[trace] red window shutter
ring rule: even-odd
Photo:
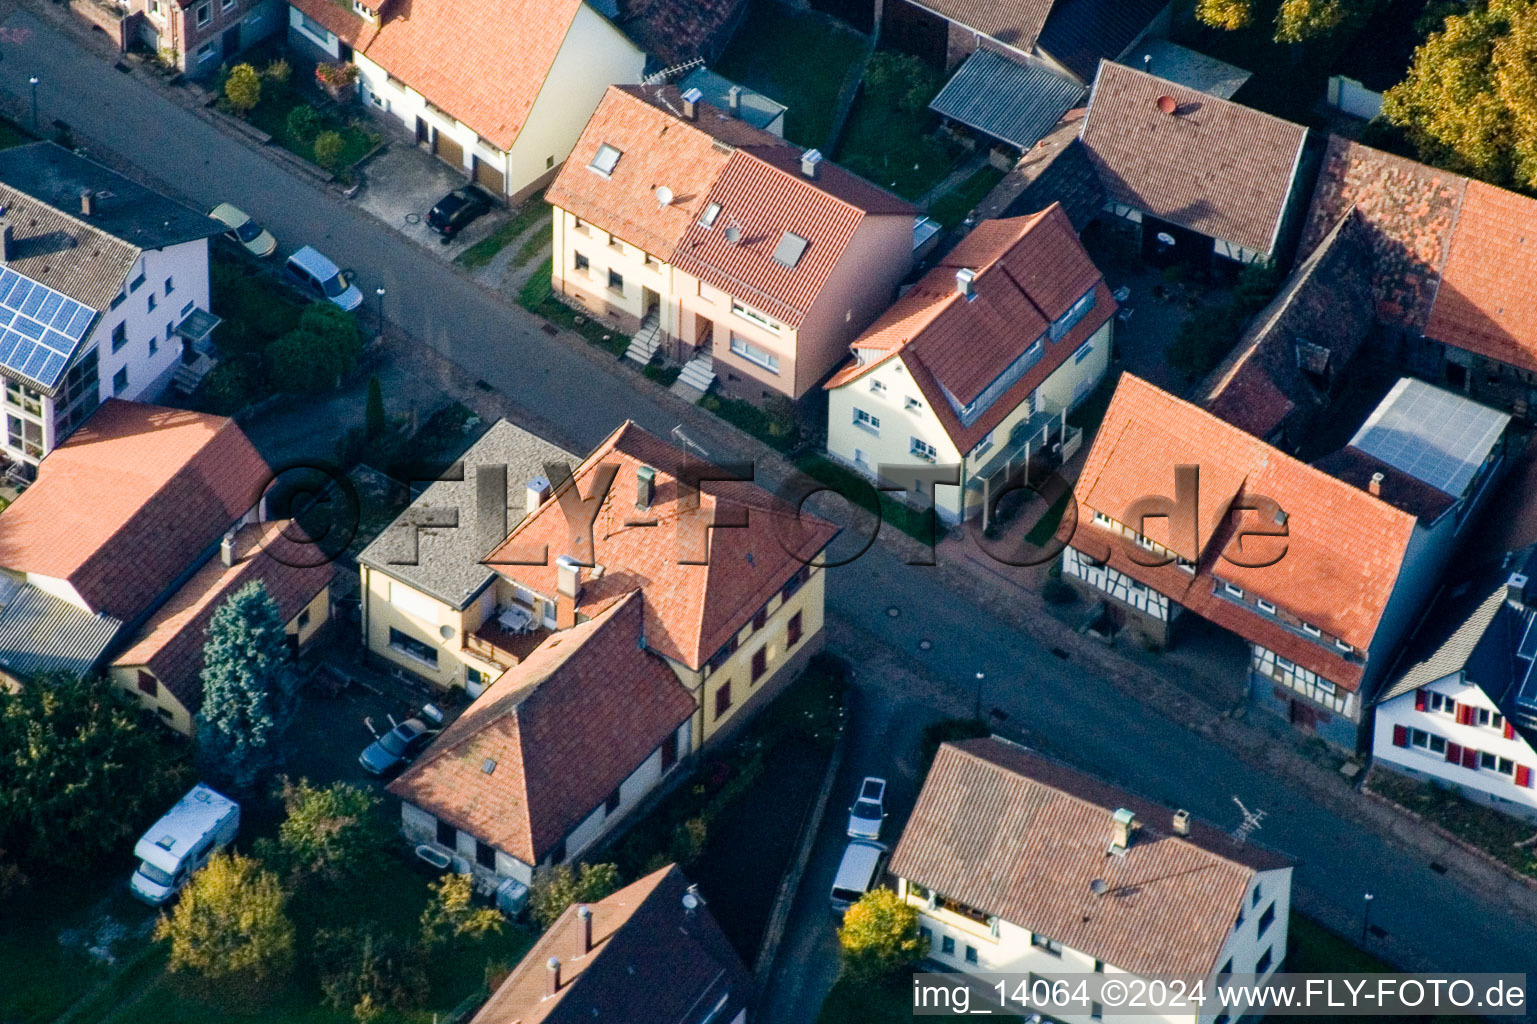
[[[1504,722],[1503,729],[1503,734],[1505,739],[1513,739],[1515,736],[1514,727],[1508,719]]]
[[[1427,704],[1427,697],[1425,689],[1420,689],[1416,691],[1415,702],[1415,711],[1425,711]]]
[[[1455,764],[1460,762],[1462,753],[1462,748],[1457,744],[1448,742],[1446,752],[1446,761]]]
[[[1476,769],[1478,765],[1478,751],[1472,748],[1464,748],[1462,751],[1462,767],[1470,769]]]
[[[1522,765],[1517,765],[1515,769],[1515,785],[1532,788],[1532,768]]]
[[[1468,724],[1469,715],[1468,714],[1471,710],[1470,706],[1459,704],[1454,704],[1455,712],[1455,719],[1458,724]]]
[[[1395,747],[1408,747],[1408,736],[1406,727],[1402,725],[1393,725],[1392,742]]]

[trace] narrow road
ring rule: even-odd
[[[1242,821],[1237,802],[1266,814],[1254,840],[1298,856],[1298,903],[1347,934],[1358,926],[1363,892],[1374,892],[1373,922],[1386,929],[1407,958],[1448,970],[1526,970],[1537,947],[1537,926],[1485,901],[1393,843],[1313,804],[1296,788],[1249,766],[1225,749],[1142,703],[1126,699],[1108,680],[1068,662],[938,585],[934,569],[909,566],[878,544],[857,562],[830,572],[830,610],[951,685],[938,696],[865,677],[845,778],[912,771],[909,744],[926,718],[970,712],[974,672],[986,672],[985,708],[999,707],[1009,715],[1002,729],[1127,786],[1233,829]],[[309,242],[356,271],[366,295],[382,284],[390,321],[544,419],[579,449],[593,445],[626,416],[663,435],[681,419],[678,408],[610,363],[540,332],[538,320],[494,297],[315,183],[297,176],[129,75],[122,74],[25,9],[4,14],[0,88],[16,105],[28,102],[28,77],[36,74],[42,121],[65,120],[87,145],[102,145],[205,207],[230,199],[273,229],[287,249]],[[792,917],[770,1022],[812,1021],[835,971],[825,893],[838,852],[839,809],[847,803],[846,787],[836,798]],[[693,419],[689,428],[717,459],[750,455],[732,431]],[[902,782],[908,801],[917,780]]]

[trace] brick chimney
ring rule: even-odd
[[[556,559],[557,574],[556,623],[557,629],[562,630],[573,627],[576,623],[576,607],[581,591],[581,565],[572,557],[563,555]]]
[[[1107,852],[1112,855],[1123,856],[1131,844],[1135,832],[1140,826],[1133,811],[1125,808],[1119,808],[1111,815],[1112,833],[1111,842]]]
[[[1368,486],[1369,493],[1374,496],[1380,496],[1382,491],[1382,485],[1385,479],[1385,474],[1380,471],[1373,473]]]

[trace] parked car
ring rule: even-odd
[[[360,754],[359,761],[364,770],[375,776],[385,776],[400,770],[413,761],[432,741],[439,733],[417,718],[411,718],[400,723],[374,741]]]
[[[442,235],[445,242],[453,238],[468,225],[491,209],[493,201],[486,193],[472,185],[466,185],[447,194],[434,205],[427,215],[427,225]]]
[[[240,819],[239,804],[200,782],[181,799],[138,840],[133,853],[140,861],[130,880],[130,891],[140,900],[153,906],[163,905],[185,886],[192,874],[204,865],[212,854],[229,844],[237,836]]]
[[[221,203],[209,212],[209,216],[227,226],[226,237],[239,244],[251,254],[260,258],[271,256],[276,250],[277,244],[273,235],[258,224],[242,211],[230,203]]]
[[[355,310],[363,303],[362,292],[344,276],[334,263],[311,246],[305,246],[289,257],[285,264],[285,276],[294,284],[320,298],[327,299],[347,311]]]
[[[888,849],[884,844],[866,839],[854,839],[848,843],[839,866],[830,894],[831,907],[835,914],[841,915],[877,884],[884,870]]]
[[[878,839],[886,813],[884,808],[885,780],[877,777],[866,777],[862,782],[857,800],[850,809],[847,833],[850,838]]]

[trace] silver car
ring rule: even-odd
[[[226,236],[247,250],[252,255],[262,259],[276,252],[277,244],[273,235],[258,224],[242,211],[230,203],[221,203],[208,213],[210,217],[227,226]]]
[[[884,808],[885,780],[877,777],[866,777],[862,782],[857,800],[850,809],[850,816],[847,828],[847,836],[878,841],[886,813]]]

